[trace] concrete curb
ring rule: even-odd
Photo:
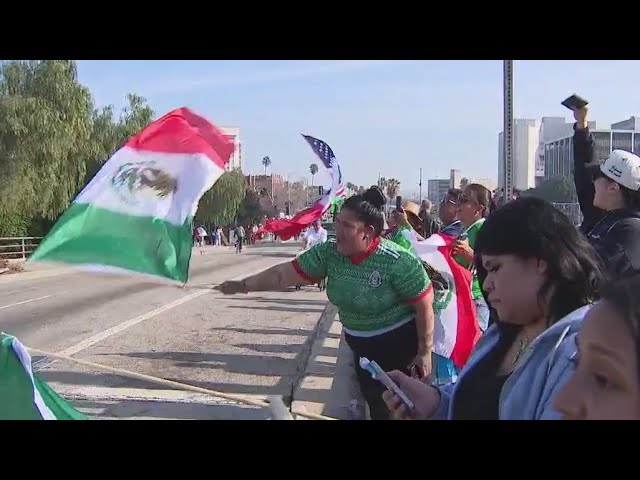
[[[291,406],[292,410],[325,415],[344,420],[351,419],[349,404],[353,399],[362,402],[355,375],[352,350],[348,347],[342,333],[342,328],[337,316],[337,308],[330,303],[319,321],[317,336],[311,348],[311,352],[301,381],[294,390]]]

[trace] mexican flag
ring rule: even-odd
[[[446,235],[435,234],[424,241],[419,241],[413,236],[411,243],[415,254],[434,268],[440,274],[430,279],[434,285],[435,298],[434,302],[435,324],[435,331],[433,351],[437,354],[452,360],[456,367],[461,368],[465,365],[481,333],[478,323],[471,291],[472,273],[456,262],[452,255],[452,245],[455,239]]]
[[[181,283],[187,282],[192,248],[192,222],[200,199],[223,173],[234,148],[234,143],[209,121],[186,108],[179,108],[158,119],[133,137],[109,159],[58,221],[33,255],[29,261],[55,262],[94,270],[134,272]]]
[[[61,397],[36,375],[32,371],[31,357],[25,347],[14,337],[4,334],[0,334],[0,420],[84,420],[88,418]]]

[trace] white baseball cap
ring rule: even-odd
[[[598,166],[603,175],[621,185],[633,191],[640,191],[640,157],[630,152],[623,150],[613,150],[610,155],[603,163]],[[591,165],[592,168],[597,165]]]

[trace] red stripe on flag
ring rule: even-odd
[[[478,323],[474,304],[472,298],[471,286],[472,278],[471,272],[463,267],[455,261],[452,255],[452,244],[454,239],[446,235],[440,235],[445,241],[447,245],[437,248],[445,258],[452,273],[455,285],[457,304],[457,328],[455,345],[451,355],[451,359],[458,368],[462,368],[466,363],[476,343],[480,337],[480,331]]]
[[[160,153],[185,154],[203,154],[210,158],[219,168],[224,169],[234,151],[234,141],[228,138],[221,130],[206,119],[198,115],[186,107],[182,107],[172,111],[155,121],[130,139],[124,146],[141,151],[148,151]]]
[[[311,207],[299,212],[289,220],[285,219],[276,219],[267,221],[266,225],[261,230],[261,232],[271,232],[278,236],[283,240],[288,240],[298,234],[315,220],[321,218],[326,208],[320,201]]]

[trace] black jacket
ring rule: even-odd
[[[582,130],[576,129],[574,124],[573,150],[574,156],[574,180],[579,204],[584,218],[580,228],[598,253],[612,278],[617,278],[640,272],[640,212],[627,210],[603,211],[593,206],[595,191],[592,177],[586,166],[589,163],[595,163],[595,139],[588,129]]]

